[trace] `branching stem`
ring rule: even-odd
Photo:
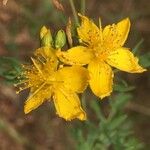
[[[70,5],[72,10],[75,21],[76,26],[79,26],[79,21],[75,7],[73,0],[69,0]]]

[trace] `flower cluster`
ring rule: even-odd
[[[48,100],[53,100],[58,115],[66,120],[71,120],[77,118],[81,120],[86,120],[86,114],[82,108],[78,95],[78,93],[82,93],[86,88],[89,85],[94,94],[101,99],[111,94],[113,87],[113,81],[114,75],[113,71],[111,67],[114,67],[120,70],[131,73],[141,73],[145,71],[138,63],[138,58],[134,56],[132,52],[127,48],[123,47],[128,35],[130,27],[130,20],[127,18],[123,20],[116,24],[109,25],[102,29],[101,24],[97,27],[92,21],[85,16],[80,15],[81,21],[81,25],[77,29],[78,36],[80,44],[65,51],[60,49],[65,45],[66,39],[63,30],[58,31],[54,43],[50,30],[45,27],[42,28],[40,33],[41,43],[42,46],[34,52],[34,57],[30,59],[32,60],[32,65],[23,65],[23,71],[20,77],[21,80],[19,84],[19,92],[27,88],[30,88],[30,94],[25,104],[24,108],[24,112],[27,113],[35,109],[39,106],[44,102]]]

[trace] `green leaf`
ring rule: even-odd
[[[135,86],[125,86],[122,84],[114,84],[114,91],[121,92],[127,92],[131,91],[135,89]]]
[[[132,51],[135,55],[137,53],[140,47],[144,41],[143,37],[136,45],[133,49]]]
[[[99,104],[95,101],[91,101],[90,105],[91,107],[95,112],[97,116],[101,121],[105,121],[105,119],[101,111],[100,105],[97,105]]]
[[[17,59],[9,57],[0,57],[0,62],[1,66],[0,71],[0,76],[2,76],[7,82],[14,83],[18,80],[17,77],[21,72],[22,68],[21,70],[21,65],[19,61]]]
[[[114,97],[115,99],[113,103],[112,102],[112,107],[117,110],[121,110],[123,107],[124,109],[124,107],[128,101],[132,98],[132,95],[130,94],[124,93],[120,93]]]
[[[123,124],[127,118],[127,116],[125,115],[120,115],[122,116],[117,116],[113,119],[111,121],[109,124],[109,130],[114,130]]]
[[[140,55],[139,61],[140,59],[140,64],[144,67],[150,67],[150,52],[145,54],[141,56]]]
[[[128,92],[133,90],[136,88],[133,86],[129,86],[127,82],[126,81],[122,79],[118,79],[117,83],[115,83],[113,89],[114,87],[114,91],[121,92]]]

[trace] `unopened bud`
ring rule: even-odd
[[[44,26],[43,26],[40,31],[40,39],[42,39],[47,32],[48,29]]]
[[[63,30],[59,30],[56,35],[55,42],[55,48],[58,49],[63,47],[66,43],[66,35],[64,31]]]
[[[52,36],[50,30],[48,29],[44,26],[41,28],[40,34],[41,44],[41,46],[46,46],[51,47],[53,42]]]

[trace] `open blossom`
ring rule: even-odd
[[[86,115],[82,108],[81,107],[80,101],[78,96],[77,93],[80,93],[84,91],[88,83],[89,77],[88,72],[85,68],[78,66],[69,67],[65,67],[59,68],[58,65],[58,61],[55,54],[55,50],[53,48],[49,47],[42,47],[38,49],[37,49],[35,53],[35,58],[31,58],[33,64],[31,65],[24,65],[24,70],[20,78],[24,78],[20,83],[20,88],[19,92],[27,88],[30,88],[30,94],[26,102],[25,103],[24,110],[25,114],[26,114],[40,106],[41,104],[47,100],[49,100],[49,101],[53,99],[56,109],[58,115],[66,120],[71,120],[77,118],[81,120],[85,120],[86,119]]]
[[[123,20],[116,24],[109,25],[102,29],[101,25],[101,21],[100,23],[100,27],[98,27],[90,20],[86,17],[79,14],[81,18],[81,24],[82,25],[77,28],[78,35],[82,45],[81,46],[77,46],[70,49],[66,52],[60,51],[57,54],[61,61],[67,64],[72,65],[84,65],[88,64],[88,68],[90,75],[90,79],[89,83],[92,90],[94,94],[102,99],[103,98],[107,96],[109,96],[112,91],[113,80],[114,74],[111,67],[114,67],[123,71],[131,73],[141,73],[146,70],[141,67],[138,63],[138,58],[134,56],[132,52],[127,48],[123,47],[124,44],[128,36],[129,31],[130,27],[130,22],[129,18],[127,18]]]

